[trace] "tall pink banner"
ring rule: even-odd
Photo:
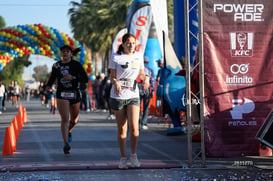
[[[206,116],[205,125],[205,143],[207,156],[227,157],[231,156],[252,155],[259,155],[260,143],[254,137],[268,114],[273,108],[273,6],[272,0],[204,0],[203,5],[204,48],[204,68],[205,74],[204,78],[205,92],[205,112]]]

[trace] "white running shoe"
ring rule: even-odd
[[[143,125],[142,128],[144,130],[148,130],[148,126],[147,125]]]
[[[115,119],[115,115],[111,114],[110,116],[113,121]]]
[[[125,157],[121,157],[118,168],[121,169],[128,169],[127,160],[127,158]]]
[[[140,162],[139,162],[136,154],[131,154],[130,158],[131,166],[131,167],[135,168],[139,168],[140,166]]]

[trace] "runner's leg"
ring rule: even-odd
[[[120,149],[121,157],[126,157],[126,145],[127,129],[127,118],[126,109],[124,109],[117,111],[115,109],[114,113],[116,118],[117,128],[118,128],[117,132],[117,136],[118,142]]]
[[[63,140],[65,144],[68,143],[68,135],[69,119],[69,113],[70,107],[69,109],[70,104],[68,100],[62,99],[57,99],[57,107],[61,117],[61,131],[63,139]]]
[[[140,109],[139,106],[135,105],[128,105],[127,109],[128,121],[130,133],[130,140],[131,150],[131,154],[135,154],[137,149],[138,140],[139,136],[139,113]]]
[[[79,118],[80,102],[70,105],[70,115],[69,128],[69,132],[71,133],[73,128],[77,123]]]

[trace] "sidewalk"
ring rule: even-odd
[[[71,155],[64,155],[62,150],[63,146],[60,130],[60,118],[59,114],[54,115],[49,113],[49,109],[40,104],[39,100],[33,100],[29,102],[21,102],[27,111],[28,122],[22,127],[17,143],[17,149],[12,156],[0,156],[0,177],[6,178],[16,177],[16,174],[37,173],[37,172],[50,173],[51,177],[53,172],[64,176],[61,172],[69,171],[71,177],[66,177],[80,179],[83,173],[92,177],[100,175],[104,172],[105,179],[116,173],[129,175],[133,176],[137,180],[150,174],[150,180],[157,175],[164,180],[165,177],[174,180],[181,178],[197,177],[200,174],[207,174],[208,178],[213,177],[224,177],[224,173],[226,172],[232,175],[231,171],[242,172],[242,174],[248,174],[257,177],[261,173],[270,176],[273,163],[272,158],[264,157],[216,158],[206,158],[206,167],[202,169],[201,161],[194,161],[193,168],[188,168],[187,155],[187,139],[186,135],[172,136],[166,136],[167,127],[163,123],[159,124],[150,119],[149,130],[141,130],[140,135],[138,149],[138,154],[141,164],[141,169],[130,169],[124,172],[120,171],[117,167],[120,156],[116,136],[116,127],[115,120],[107,120],[108,113],[102,112],[81,112],[79,122],[73,130],[73,141],[71,144]],[[1,147],[3,149],[4,131],[18,111],[18,108],[12,107],[9,102],[7,111],[0,115],[0,133]],[[200,143],[193,143],[194,151],[199,150]],[[128,157],[130,152],[130,145],[128,140],[127,149]]]

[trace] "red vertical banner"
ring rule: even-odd
[[[204,68],[205,112],[206,116],[205,125],[205,133],[206,137],[205,142],[207,156],[223,156],[221,157],[248,155],[259,155],[260,143],[254,137],[267,116],[273,108],[273,10],[273,5],[272,1],[266,0],[208,0],[203,1],[204,53]]]

